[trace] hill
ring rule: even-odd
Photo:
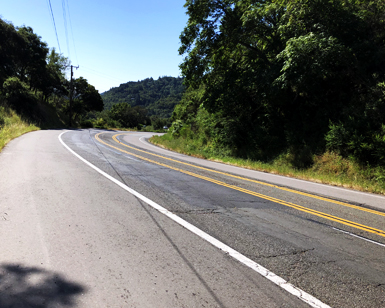
[[[144,80],[135,82],[128,82],[101,94],[104,104],[104,108],[109,111],[114,104],[125,102],[133,106],[144,106],[148,111],[148,115],[151,116],[155,115],[164,118],[168,118],[172,115],[175,105],[179,103],[184,91],[183,78],[167,77],[160,77],[157,81],[152,78],[148,78]]]

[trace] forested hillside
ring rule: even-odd
[[[364,164],[385,165],[385,1],[333,0],[306,1],[302,0],[271,0],[267,1],[235,0],[187,0],[185,6],[190,20],[181,35],[180,54],[185,56],[181,68],[187,88],[180,104],[176,106],[173,116],[174,123],[172,129],[174,137],[182,135],[201,140],[202,148],[240,157],[262,160],[269,160],[288,152],[300,168],[312,164],[313,155],[332,151],[344,157],[351,157]]]
[[[128,103],[131,107],[142,106],[146,108],[149,116],[158,116],[162,118],[169,118],[171,115],[175,106],[180,100],[184,91],[183,80],[182,78],[167,77],[161,77],[157,80],[150,78],[136,82],[128,82],[106,92],[102,93],[105,109],[110,110],[114,104],[121,103]]]

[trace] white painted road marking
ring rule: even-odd
[[[385,244],[379,243],[381,242],[374,241],[369,239],[355,234],[350,232],[346,231],[333,227],[331,228],[335,230],[349,235],[360,239],[371,243],[374,244],[384,247],[385,247]]]
[[[238,261],[249,267],[275,284],[286,290],[286,291],[300,299],[314,308],[331,308],[326,304],[325,304],[311,295],[296,287],[289,283],[285,280],[257,263],[228,246],[191,224],[166,209],[117,180],[86,160],[71,149],[64,143],[61,136],[69,131],[67,131],[60,134],[58,138],[65,148],[71,152],[75,156],[92,168],[128,192],[132,194],[152,207],[182,226],[208,242],[226,253]]]

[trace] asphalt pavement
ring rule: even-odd
[[[286,290],[286,285],[317,299],[322,307],[385,307],[385,249],[384,198],[378,196],[266,174],[184,156],[161,149],[145,142],[150,134],[94,130],[76,130],[70,131],[49,130],[30,133],[14,140],[0,153],[0,239],[2,250],[0,257],[0,307],[279,307],[310,307],[301,297]],[[246,259],[285,281],[283,288],[241,261]],[[229,254],[201,237],[200,232],[237,252]],[[199,230],[195,233],[171,218],[175,216]],[[135,191],[135,195],[126,190],[123,186]],[[165,210],[157,210],[152,203]],[[234,258],[234,254],[241,255],[241,259]]]

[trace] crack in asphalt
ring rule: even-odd
[[[193,209],[195,210],[179,211],[173,211],[174,214],[220,214],[221,212],[219,210],[215,209]]]
[[[300,254],[304,254],[310,251],[316,250],[314,249],[316,248],[313,248],[309,249],[297,251],[291,252],[292,253],[279,254],[267,256],[259,256],[255,258],[263,258],[267,259],[281,257],[288,256],[292,256]]]

